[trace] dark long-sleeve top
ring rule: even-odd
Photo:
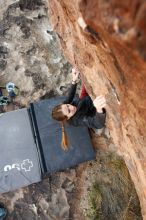
[[[64,104],[70,104],[77,107],[77,111],[76,112],[68,121],[68,123],[74,126],[77,126],[84,125],[90,128],[92,128],[101,129],[103,126],[104,128],[106,115],[105,109],[103,109],[103,113],[99,113],[97,112],[92,100],[90,97],[91,96],[87,96],[82,99],[80,99],[76,97],[75,96],[77,84],[72,84],[67,97],[64,102]]]

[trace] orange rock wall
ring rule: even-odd
[[[109,0],[49,0],[49,9],[52,25],[58,34],[62,48],[66,57],[72,64],[77,66],[82,75],[82,79],[85,83],[88,91],[93,99],[100,94],[104,94],[107,101],[107,126],[110,130],[110,134],[117,148],[117,152],[124,158],[133,180],[140,200],[142,211],[143,219],[146,219],[146,124],[146,37],[146,2],[143,0],[125,0],[121,1],[115,0],[107,1]],[[90,30],[86,31],[79,26],[78,21],[78,17],[83,17]]]

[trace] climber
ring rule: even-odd
[[[68,96],[63,103],[58,105],[54,107],[52,111],[52,115],[53,119],[54,119],[61,122],[62,130],[62,148],[65,150],[69,149],[68,148],[68,141],[64,128],[64,123],[67,122],[72,125],[75,126],[85,125],[89,128],[98,129],[100,129],[104,127],[106,114],[105,108],[106,104],[105,98],[101,95],[96,97],[96,98],[93,102],[92,100],[86,91],[84,84],[82,87],[81,94],[79,98],[74,98],[76,91],[77,83],[79,75],[79,71],[75,68],[73,68],[72,71],[72,83]]]

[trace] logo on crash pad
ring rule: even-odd
[[[11,170],[14,169],[18,169],[16,170],[21,171],[22,170],[26,172],[31,171],[31,169],[33,166],[33,162],[31,160],[27,159],[26,159],[21,162],[23,163],[15,163],[11,165],[7,165],[4,167],[4,171],[6,172]]]
[[[22,161],[24,162],[21,164],[21,169],[25,170],[25,172],[30,171],[31,171],[31,169],[33,166],[32,160],[31,162],[29,159],[27,159]]]

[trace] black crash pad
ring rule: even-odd
[[[88,128],[82,126],[80,127],[74,127],[66,124],[65,128],[70,142],[70,148],[66,153],[61,147],[61,128],[60,123],[52,119],[51,114],[52,108],[59,103],[65,98],[59,97],[32,103],[28,109],[26,108],[6,113],[0,115],[0,193],[6,192],[41,181],[44,175],[49,174],[55,171],[59,171],[76,166],[80,163],[90,160],[95,159],[95,153],[92,147],[88,131]]]
[[[15,189],[32,184],[41,180],[41,173],[40,164],[37,151],[36,145],[33,134],[29,118],[28,112],[26,108],[15,111],[6,113],[0,115],[0,191],[1,193],[14,190]]]
[[[92,146],[88,130],[88,128],[83,126],[76,127],[66,124],[65,128],[68,136],[69,137],[70,147],[68,151],[64,151],[61,147],[61,127],[60,123],[54,120],[51,116],[52,108],[59,103],[63,102],[64,98],[59,96],[58,98],[54,98],[37,102],[31,105],[31,110],[34,120],[36,132],[39,136],[39,143],[43,157],[45,169],[44,168],[45,172],[50,173],[55,171],[59,171],[76,166],[78,164],[86,161],[95,159],[95,153]]]

